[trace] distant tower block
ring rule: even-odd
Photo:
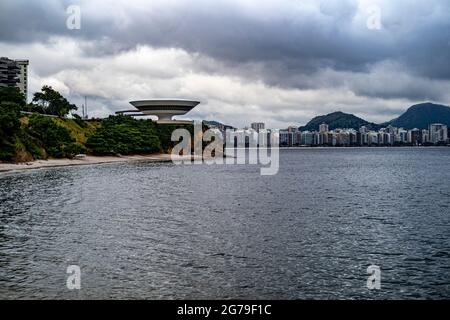
[[[27,100],[28,90],[28,70],[29,60],[12,60],[5,57],[0,57],[0,87],[17,87],[20,91],[25,97]]]
[[[254,122],[256,123],[251,123],[251,128],[256,131],[259,132],[260,130],[264,130],[265,128],[265,124],[261,122]]]
[[[28,101],[28,70],[29,60],[15,60],[16,64],[20,69],[19,77],[19,81],[17,85],[20,90],[22,94],[24,94],[26,101]]]
[[[145,100],[133,101],[129,102],[137,109],[133,110],[117,111],[116,114],[127,114],[133,116],[157,116],[158,120],[157,123],[162,124],[188,124],[192,123],[191,121],[177,120],[173,120],[173,117],[179,115],[183,115],[187,113],[197,106],[200,102],[196,101],[172,99],[158,99],[156,100]]]
[[[325,123],[321,123],[323,124],[320,124],[319,128],[319,132],[321,133],[325,133],[329,131],[329,126]]]

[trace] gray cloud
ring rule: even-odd
[[[1,0],[0,6],[0,49],[6,50],[5,55],[33,56],[34,82],[53,81],[67,87],[69,91],[98,96],[100,113],[118,108],[128,97],[117,97],[117,87],[126,88],[127,96],[139,94],[201,96],[212,111],[200,108],[198,116],[218,116],[233,119],[230,113],[241,114],[233,104],[242,104],[255,107],[254,118],[272,117],[276,123],[289,123],[295,116],[300,123],[318,111],[328,112],[335,108],[356,112],[373,120],[385,120],[413,102],[428,100],[447,103],[449,99],[450,64],[448,60],[450,45],[450,3],[445,0],[417,1],[359,0],[213,1],[87,1],[51,0],[47,1]],[[68,30],[65,24],[67,16],[65,9],[72,4],[80,4],[82,11],[82,30]],[[366,8],[372,4],[378,5],[381,11],[382,30],[370,30],[366,25],[368,15]],[[272,92],[281,101],[261,101],[253,96],[265,91]],[[165,65],[159,54],[171,52],[163,50],[175,50],[175,56],[167,59],[172,65]],[[186,84],[185,72],[196,77],[196,86]],[[218,83],[213,89],[203,83],[204,79]],[[235,88],[220,87],[227,78]],[[129,61],[141,57],[142,64]],[[144,48],[141,56],[132,54]],[[102,84],[99,77],[109,77]],[[161,67],[153,66],[155,58]],[[319,96],[325,92],[330,95],[325,98]]]

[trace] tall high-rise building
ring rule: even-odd
[[[280,147],[281,146],[289,146],[287,147],[293,146],[294,133],[290,132],[287,130],[280,130],[279,135],[280,142],[279,140]]]
[[[392,135],[396,135],[398,132],[398,128],[394,127],[391,125],[390,125],[386,127],[385,130],[388,133]]]
[[[313,145],[314,143],[315,137],[314,139],[315,135],[313,132],[305,131],[306,132],[302,132],[301,137],[301,144],[304,145]]]
[[[20,92],[24,94],[26,99],[28,92],[28,68],[29,60],[12,60],[5,57],[0,57],[0,87],[15,87],[19,88]]]
[[[371,145],[375,144],[375,145],[379,144],[379,137],[377,132],[371,131],[369,132],[368,133],[368,144]]]
[[[20,69],[19,77],[19,81],[17,85],[20,90],[24,95],[26,100],[27,100],[28,90],[28,70],[29,60],[15,60],[16,64]]]
[[[256,123],[255,121],[255,123],[251,123],[251,128],[256,131],[259,132],[260,130],[264,130],[265,128],[265,124],[261,122]]]
[[[443,142],[447,142],[448,138],[448,129],[446,125],[440,124],[430,124],[429,129],[429,136],[430,142],[435,143]]]
[[[423,129],[421,135],[423,136],[421,137],[422,143],[428,143],[430,142],[429,131],[425,129]]]
[[[415,128],[416,129],[409,130],[408,133],[408,143],[410,143],[414,145],[417,145],[421,143],[422,141],[421,136],[421,132],[419,129]]]
[[[328,124],[324,123],[320,124],[319,128],[319,132],[321,133],[325,133],[329,131],[329,127]]]
[[[15,62],[15,61],[9,59],[5,57],[1,57],[0,60],[0,86],[3,87],[16,87],[18,82],[19,82],[19,75],[20,69]]]
[[[408,141],[408,131],[403,129],[404,128],[399,128],[396,135],[396,142],[405,143],[409,142]]]
[[[368,130],[366,126],[361,126],[359,130],[360,133],[363,134],[368,133]]]

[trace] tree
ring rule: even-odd
[[[73,110],[77,110],[76,105],[72,104],[57,91],[50,86],[46,85],[42,87],[41,92],[35,92],[33,98],[33,102],[38,104],[38,106],[47,114],[55,115],[61,117],[65,117],[69,112]]]
[[[79,153],[85,153],[85,148],[81,145],[77,144],[75,140],[67,129],[57,124],[55,119],[38,115],[34,115],[30,117],[27,131],[29,135],[39,140],[49,155],[56,158],[61,158],[66,157],[70,158]]]
[[[19,89],[15,87],[0,87],[0,103],[7,102],[14,103],[21,107],[25,107],[26,101],[25,96],[21,93]]]
[[[4,160],[11,161],[15,156],[15,149],[16,135],[20,130],[20,108],[18,104],[11,102],[0,102],[0,160]]]
[[[121,115],[117,116],[110,116],[109,118],[102,120],[102,125],[95,133],[88,138],[87,145],[95,154],[103,155],[118,154],[145,154],[159,152],[161,149],[160,141],[158,137],[157,124],[150,120],[137,120],[128,116]]]

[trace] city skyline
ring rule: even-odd
[[[425,145],[446,145],[450,143],[449,138],[449,130],[448,126],[438,123],[429,124],[429,129],[420,129],[416,128],[407,130],[389,125],[376,131],[370,130],[364,126],[360,127],[359,130],[348,128],[337,128],[333,130],[328,130],[328,124],[322,123],[318,131],[299,131],[294,126],[284,130],[280,130],[280,146],[290,147],[295,146],[393,146],[410,145],[414,146]]]
[[[28,74],[29,60],[23,59],[18,59],[14,60],[7,57],[0,57],[0,86],[3,87],[7,86],[12,87],[17,87],[24,96],[27,101],[28,99]],[[253,130],[258,131],[266,128],[266,122],[252,122],[250,126]],[[81,116],[86,117],[87,115],[86,111],[87,97],[84,97],[84,102],[81,107]],[[323,123],[319,125],[319,133],[325,132],[329,131],[329,127],[327,123],[323,122]],[[287,129],[290,131],[289,128],[296,127],[292,125]],[[117,111],[115,113],[120,113],[123,111]],[[347,128],[338,128],[341,129],[349,129]]]

